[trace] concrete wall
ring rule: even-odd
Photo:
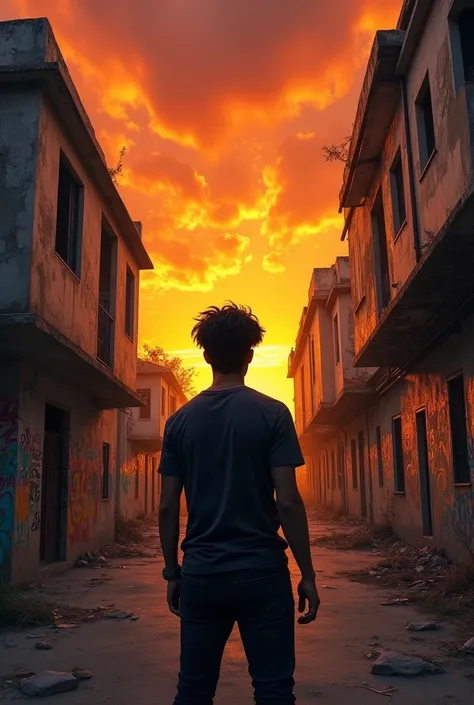
[[[134,261],[115,226],[113,217],[95,186],[90,174],[85,171],[61,124],[45,98],[41,103],[35,201],[35,224],[31,262],[30,299],[30,309],[42,316],[87,353],[95,358],[97,353],[97,335],[101,230],[104,217],[117,237],[116,296],[112,310],[115,321],[114,350],[114,372],[124,383],[133,388],[135,384],[138,313],[138,269]],[[82,227],[81,265],[78,276],[64,263],[55,250],[59,163],[61,151],[65,155],[84,188]],[[135,276],[135,333],[132,341],[125,333],[125,282],[127,265]]]
[[[364,456],[366,497],[369,518],[380,524],[391,523],[396,533],[409,542],[422,545],[431,545],[444,549],[453,559],[465,559],[467,554],[460,540],[460,536],[474,547],[474,391],[474,315],[464,322],[461,330],[442,345],[423,362],[416,374],[412,374],[380,397],[367,413],[363,413],[333,437],[322,441],[315,441],[314,464],[323,475],[323,484],[326,479],[322,457],[337,451],[337,445],[343,438],[345,450],[345,471],[347,494],[347,509],[351,515],[361,517],[361,481],[359,456],[357,448],[357,488],[353,489],[352,474],[351,441],[358,441],[359,432],[364,434],[365,448]],[[447,379],[464,371],[471,484],[459,485],[454,484],[447,386]],[[416,413],[422,408],[426,409],[433,524],[433,538],[423,537],[416,427]],[[403,455],[405,474],[405,493],[394,492],[394,470],[392,436],[392,418],[400,414],[402,421]],[[338,509],[342,507],[343,497],[330,486],[316,500]],[[376,437],[376,426],[381,428],[382,475],[379,476]],[[318,481],[315,486],[318,493]]]
[[[0,103],[0,294],[0,313],[24,312],[28,311],[30,266],[33,232],[34,200],[37,149],[39,125],[40,93],[36,90],[27,89],[23,87],[2,87],[2,99]],[[0,53],[3,45],[0,41]]]
[[[422,253],[445,223],[450,214],[472,182],[473,159],[472,154],[474,103],[474,90],[472,85],[463,85],[456,88],[448,16],[452,0],[436,0],[415,54],[407,79],[409,123],[413,154],[414,181],[418,215],[419,234]],[[406,281],[416,264],[414,218],[410,196],[408,152],[401,99],[386,140],[379,169],[364,205],[355,209],[348,235],[351,267],[352,299],[355,321],[355,352],[359,352],[374,329],[378,320],[371,214],[375,199],[381,188],[385,215],[391,290],[391,299]],[[434,117],[436,151],[428,165],[423,169],[420,165],[416,101],[428,71]],[[406,223],[398,233],[394,232],[390,174],[390,169],[399,150],[402,156],[406,214]]]
[[[117,427],[117,411],[98,411],[80,389],[29,367],[17,364],[12,367],[1,364],[0,407],[2,415],[2,446],[8,451],[2,457],[2,463],[9,463],[0,477],[0,505],[4,510],[0,532],[0,568],[8,563],[11,580],[20,583],[38,579],[40,572],[40,539],[42,527],[41,502],[45,488],[43,482],[44,462],[45,404],[51,404],[69,412],[69,432],[66,439],[66,459],[63,463],[63,495],[64,519],[61,531],[61,561],[71,566],[82,552],[96,549],[114,539],[115,454]],[[110,444],[110,490],[108,499],[102,499],[102,443]],[[19,382],[15,390],[11,379]],[[10,528],[10,539],[6,536]]]

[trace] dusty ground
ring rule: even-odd
[[[366,705],[390,699],[359,687],[365,682],[379,690],[393,684],[397,689],[391,700],[396,705],[472,705],[474,689],[474,658],[453,658],[448,646],[459,642],[459,636],[454,627],[444,624],[439,632],[411,635],[405,628],[407,622],[421,619],[411,607],[385,607],[381,605],[388,593],[374,586],[352,582],[341,576],[341,572],[365,569],[375,559],[370,552],[336,552],[321,548],[313,548],[322,604],[318,620],[314,625],[297,627],[297,701],[303,705],[312,703]],[[42,699],[44,704],[71,705],[110,703],[114,705],[169,705],[173,702],[179,649],[178,622],[166,609],[164,586],[160,576],[163,561],[157,557],[111,559],[104,566],[78,568],[45,584],[41,592],[52,599],[90,608],[115,606],[119,610],[128,610],[139,616],[138,620],[106,620],[58,629],[42,628],[0,633],[0,681],[5,689],[0,694],[5,703],[22,697],[8,681],[19,671],[36,672],[46,669],[69,671],[77,666],[93,671],[93,680],[82,681],[77,691]],[[370,676],[371,660],[366,656],[376,648],[387,648],[422,656],[445,665],[445,674],[411,680]],[[247,705],[253,701],[244,658],[238,635],[234,633],[226,651],[216,705]],[[40,637],[54,642],[54,649],[47,651],[36,651],[35,644]],[[314,522],[311,528],[313,536],[327,534],[332,526]],[[292,572],[296,583],[297,572],[292,564]]]

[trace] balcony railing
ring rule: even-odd
[[[97,350],[97,358],[104,364],[111,368],[113,367],[113,348],[112,344],[113,324],[114,322],[112,317],[103,304],[99,302],[98,309],[98,327]]]

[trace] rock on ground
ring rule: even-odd
[[[373,675],[415,677],[425,675],[433,675],[441,672],[441,669],[433,664],[418,657],[403,654],[391,651],[383,651],[373,665],[372,671]]]
[[[79,685],[79,681],[72,673],[49,671],[44,671],[31,677],[22,680],[19,685],[20,690],[25,694],[31,697],[42,697],[77,689]]]
[[[474,637],[473,637],[467,641],[462,648],[463,652],[470,655],[474,655]]]

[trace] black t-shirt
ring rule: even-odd
[[[286,550],[287,544],[279,534],[280,524],[275,500],[271,469],[280,466],[301,466],[304,462],[291,415],[285,404],[247,387],[243,386],[224,390],[208,390],[201,393],[176,412],[166,423],[159,472],[164,475],[178,476],[183,479],[188,511],[187,531],[182,546],[184,555],[183,572],[190,574],[218,573],[236,570],[277,568],[287,563]]]

